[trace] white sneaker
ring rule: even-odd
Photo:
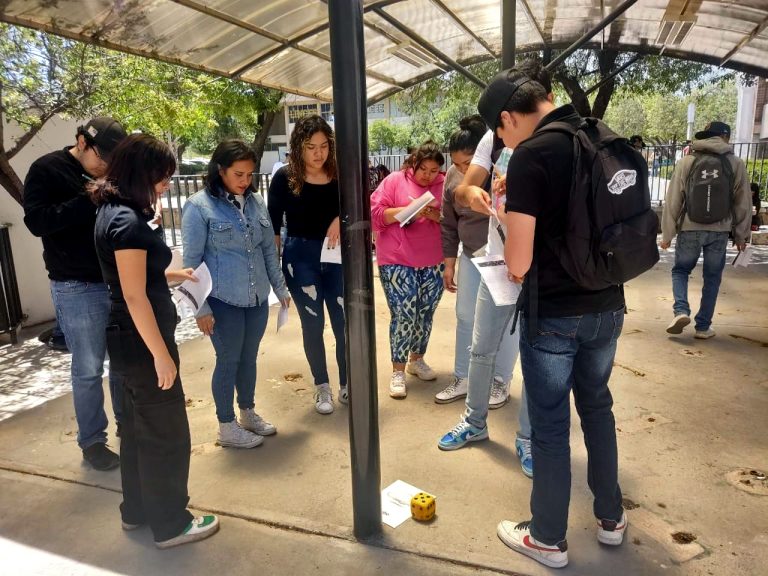
[[[219,423],[218,444],[224,447],[245,448],[243,449],[252,448],[258,446],[263,442],[263,436],[254,433],[241,427],[237,420],[226,423]]]
[[[530,535],[530,521],[516,523],[504,520],[497,525],[497,535],[507,546],[549,567],[558,568],[564,567],[568,564],[567,547],[567,541],[564,540],[555,545],[548,545],[540,542]]]
[[[316,386],[315,399],[315,408],[318,413],[325,415],[333,413],[334,409],[332,392],[328,383],[326,383]]]
[[[494,378],[491,389],[489,404],[489,409],[499,409],[507,403],[509,396],[509,388],[504,382],[497,378]]]
[[[239,422],[241,427],[254,433],[263,436],[273,435],[277,432],[276,428],[273,424],[266,421],[259,415],[255,412],[253,408],[247,409],[240,409],[240,417]]]
[[[389,388],[389,393],[392,398],[405,398],[407,395],[407,390],[405,380],[405,373],[402,371],[394,371],[391,378]]]
[[[416,375],[420,380],[431,381],[437,379],[437,373],[425,362],[423,358],[419,358],[418,360],[410,361],[406,366],[406,371],[412,375]]]
[[[699,339],[709,339],[715,336],[716,332],[710,328],[707,328],[709,329],[703,331],[697,330],[695,332],[694,338]]]
[[[345,386],[341,387],[340,386],[340,390],[338,398],[341,404],[348,405],[349,400],[348,397],[348,388]]]
[[[690,324],[691,320],[689,316],[684,314],[677,314],[667,328],[666,332],[670,334],[682,334],[683,328]]]
[[[597,538],[599,542],[608,545],[619,546],[623,541],[623,539],[628,523],[625,512],[623,512],[620,521],[605,520],[605,519],[597,521],[598,528],[597,533]]]
[[[181,534],[173,538],[163,541],[155,542],[156,547],[160,549],[165,549],[180,545],[197,541],[210,537],[219,530],[219,521],[217,516],[213,515],[198,516],[194,518]]]
[[[448,385],[445,389],[439,392],[435,396],[435,402],[439,404],[446,404],[457,400],[461,398],[466,397],[468,389],[468,379],[454,376],[452,383]]]

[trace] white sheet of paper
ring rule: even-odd
[[[400,227],[403,227],[409,223],[416,215],[419,212],[435,199],[433,195],[429,190],[419,197],[414,199],[405,207],[395,215],[395,219],[400,222]]]
[[[472,262],[477,268],[481,275],[482,279],[488,288],[492,298],[496,306],[508,306],[516,303],[521,290],[521,285],[511,282],[508,278],[506,265],[502,256],[497,254],[472,258]]]
[[[381,496],[382,522],[395,529],[406,520],[411,517],[411,512],[410,503],[413,496],[422,490],[400,480],[397,480],[382,490]]]
[[[342,262],[341,255],[341,249],[339,244],[334,248],[328,248],[329,237],[326,237],[323,242],[320,258],[320,262],[339,264],[343,263]]]
[[[153,221],[148,221],[147,223],[151,230],[155,231],[158,227],[159,229],[159,224],[158,224]]]
[[[191,311],[191,315],[196,316],[201,307],[212,290],[212,279],[207,265],[203,261],[194,271],[194,275],[198,281],[186,280],[172,291],[173,298],[179,306],[182,312],[182,318],[190,317],[188,315]]]
[[[172,255],[172,259],[167,269],[172,270],[177,270],[183,268],[183,260],[182,255],[180,250],[176,249],[172,249],[171,253]]]
[[[747,245],[744,250],[739,252],[733,261],[732,265],[740,267],[748,267],[751,261],[752,251],[751,246]]]
[[[280,309],[279,309],[277,317],[276,332],[279,332],[282,326],[286,324],[288,320],[288,312],[289,308],[281,305]]]

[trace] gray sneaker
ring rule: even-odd
[[[241,427],[254,433],[261,436],[267,436],[275,434],[277,430],[273,424],[266,421],[259,415],[255,412],[253,408],[247,409],[240,409],[240,417],[239,422]]]
[[[489,409],[499,409],[507,403],[509,395],[509,386],[497,378],[494,378],[491,389],[489,404]]]
[[[260,445],[263,441],[263,436],[254,433],[241,427],[237,420],[226,423],[219,423],[218,444],[223,447],[246,448],[252,448]]]
[[[334,410],[333,398],[329,383],[325,383],[316,386],[315,399],[315,408],[318,413],[324,415],[331,414]]]
[[[340,389],[338,398],[341,404],[348,405],[349,400],[348,395],[348,389],[346,386],[342,386]]]
[[[446,388],[435,395],[435,402],[439,404],[446,404],[460,399],[466,397],[468,389],[468,378],[461,378],[454,376],[452,382]]]

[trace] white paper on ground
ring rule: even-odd
[[[289,308],[281,305],[280,309],[279,309],[277,317],[276,332],[280,332],[279,331],[284,324],[285,325],[288,320],[288,312]]]
[[[497,254],[472,258],[472,262],[477,268],[490,293],[495,305],[498,306],[505,306],[512,305],[516,303],[521,290],[521,285],[511,282],[508,278],[506,265],[502,256]]]
[[[382,490],[381,498],[382,518],[382,522],[395,529],[406,520],[411,517],[411,512],[410,503],[413,496],[423,491],[400,480],[397,480]]]
[[[201,307],[212,290],[212,279],[207,265],[203,262],[195,269],[193,274],[197,278],[197,282],[190,280],[186,280],[172,291],[172,296],[174,300],[180,308],[182,318],[186,318],[190,316],[196,316]]]
[[[750,245],[747,245],[744,250],[738,252],[732,263],[733,266],[748,267],[751,261],[752,250]]]
[[[433,201],[436,200],[430,190],[418,197],[414,199],[405,207],[395,215],[395,219],[400,222],[400,227],[406,226],[419,212]]]
[[[338,243],[335,248],[328,248],[329,237],[326,237],[323,242],[320,258],[320,262],[327,263],[342,264],[341,253],[341,249]]]

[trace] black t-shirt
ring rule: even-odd
[[[340,200],[337,180],[333,180],[327,184],[313,184],[305,182],[299,195],[295,195],[291,190],[287,174],[287,169],[283,167],[277,171],[270,184],[268,195],[268,209],[275,234],[279,234],[283,220],[283,214],[286,214],[287,233],[289,237],[295,237],[321,240],[325,238],[327,230],[331,223],[340,214]]]
[[[96,216],[96,207],[85,192],[85,187],[90,178],[78,160],[66,148],[42,156],[31,165],[24,184],[24,198],[25,224],[34,235],[42,238],[44,259],[49,277],[57,281],[76,280],[86,282],[103,282],[93,240],[93,233]]]
[[[573,171],[573,142],[571,136],[557,132],[534,133],[530,138],[518,145],[510,159],[507,172],[507,191],[506,210],[526,214],[536,218],[534,241],[534,262],[538,270],[538,314],[543,317],[561,317],[616,310],[625,305],[620,287],[616,286],[594,292],[580,287],[562,267],[557,257],[545,242],[544,238],[561,236],[566,229],[568,204]],[[551,112],[541,120],[536,130],[554,121],[564,121],[577,126],[580,122],[580,117],[572,105],[565,105]],[[528,296],[529,278],[524,287],[524,299]]]
[[[119,278],[115,255],[116,251],[128,249],[146,250],[147,254],[146,293],[158,320],[171,318],[175,319],[175,307],[171,299],[165,275],[165,271],[172,259],[171,251],[160,236],[148,226],[148,221],[153,217],[144,215],[140,210],[119,201],[115,201],[101,206],[98,211],[94,235],[96,248],[104,280],[109,286],[112,303],[125,306],[125,302]]]

